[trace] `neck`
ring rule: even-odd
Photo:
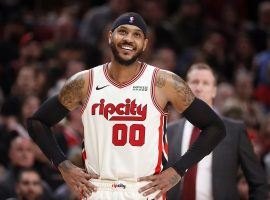
[[[132,78],[140,71],[141,67],[141,63],[137,61],[132,64],[128,66],[125,66],[120,64],[114,60],[112,60],[112,61],[108,66],[108,72],[110,77],[119,83],[124,83],[128,81]]]

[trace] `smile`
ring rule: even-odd
[[[123,49],[129,51],[133,51],[135,49],[133,47],[125,45],[124,45],[120,47],[122,48],[120,49]]]

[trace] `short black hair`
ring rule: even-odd
[[[37,170],[33,168],[23,168],[19,169],[19,170],[16,177],[16,183],[19,183],[21,180],[22,176],[24,173],[28,173],[29,171],[29,173],[33,172],[37,174],[38,174],[38,175],[40,178],[41,180],[41,176]]]

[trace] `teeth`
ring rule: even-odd
[[[128,50],[133,50],[133,48],[129,46],[122,46],[123,49]]]

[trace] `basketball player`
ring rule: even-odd
[[[31,136],[45,154],[58,168],[67,184],[74,190],[83,195],[84,199],[115,199],[119,200],[134,199],[163,199],[167,191],[180,181],[186,170],[212,151],[225,135],[224,124],[208,105],[194,96],[190,89],[182,79],[173,73],[159,69],[139,61],[138,59],[147,46],[147,27],[141,16],[135,13],[125,13],[115,20],[108,35],[108,42],[112,51],[111,62],[96,67],[76,74],[68,80],[58,95],[48,99],[28,121],[28,129]],[[169,102],[190,121],[202,130],[201,134],[191,149],[176,162],[174,166],[162,171],[167,152],[167,147],[165,141],[165,130],[167,114],[165,108]],[[83,155],[85,161],[86,171],[75,166],[68,160],[54,140],[50,127],[57,123],[71,111],[81,106],[82,118],[84,128],[84,138],[85,148]]]

